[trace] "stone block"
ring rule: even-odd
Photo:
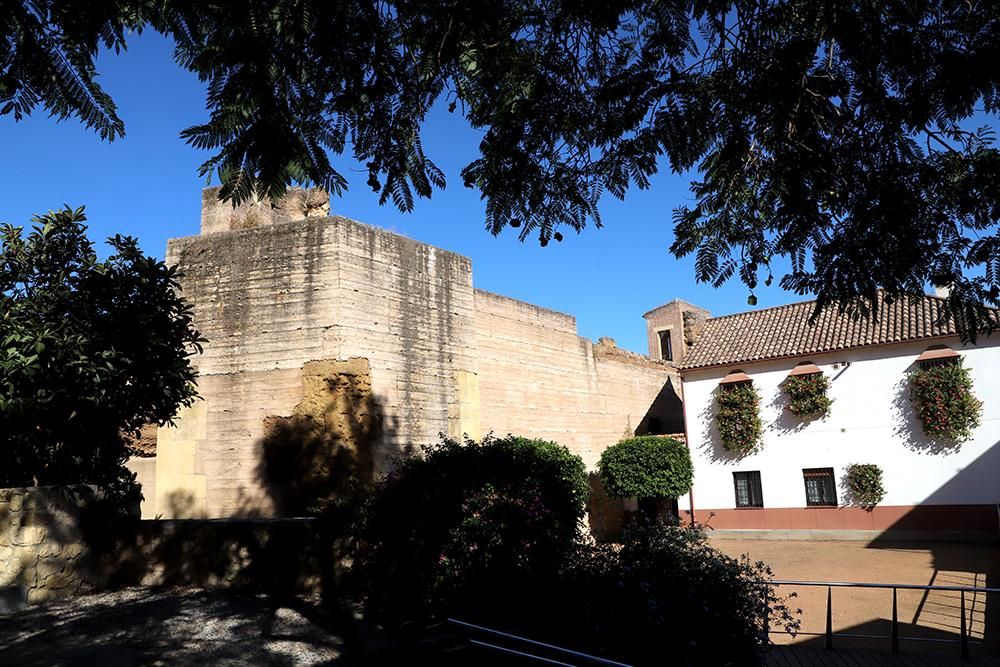
[[[47,533],[46,527],[42,526],[23,526],[14,531],[13,544],[17,546],[33,546],[41,544],[45,538]]]
[[[63,572],[58,572],[46,578],[42,584],[46,588],[53,591],[57,591],[70,588],[74,588],[78,586],[80,582],[78,578],[69,573]]]
[[[86,548],[82,543],[76,542],[71,542],[62,545],[61,547],[60,554],[61,558],[66,561],[71,561],[81,556],[84,552]]]
[[[28,605],[33,605],[53,600],[59,597],[59,593],[56,591],[40,587],[36,587],[28,589],[26,599]]]
[[[37,563],[36,568],[37,576],[40,582],[57,573],[63,572],[66,564],[64,560],[60,558],[52,558],[44,559],[40,558]]]
[[[48,527],[54,523],[54,516],[46,509],[26,509],[20,516],[20,526],[33,526]]]
[[[28,489],[22,497],[22,505],[23,509],[28,510],[40,509],[46,507],[47,501],[44,492],[39,489]]]
[[[49,558],[61,555],[63,550],[63,543],[53,540],[46,540],[39,546],[38,555],[41,558]]]
[[[37,555],[30,549],[14,549],[8,559],[0,564],[0,585],[6,585],[18,583],[33,585],[36,577],[35,566],[37,562]]]

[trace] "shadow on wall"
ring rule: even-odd
[[[283,597],[299,593],[325,593],[337,588],[358,506],[372,485],[381,461],[388,458],[384,443],[393,439],[395,425],[386,417],[380,400],[372,391],[368,360],[356,359],[308,362],[302,369],[303,398],[288,416],[268,417],[260,446],[256,477],[277,516],[306,518],[266,518],[259,498],[246,493],[238,500],[237,518],[221,520],[198,519],[143,521],[116,530],[117,548],[105,550],[111,585],[190,585],[248,590]],[[196,498],[179,490],[168,497],[171,516],[191,516]]]
[[[708,457],[714,463],[731,463],[741,461],[746,455],[726,450],[723,445],[716,423],[718,408],[716,397],[724,388],[720,384],[711,392],[711,399],[707,401],[698,417],[702,423],[702,432],[706,435],[700,443],[695,443]]]
[[[266,594],[276,599],[284,599],[303,594],[326,594],[335,589],[345,548],[340,537],[343,533],[330,517],[311,519],[264,519],[246,518],[222,520],[183,519],[179,520],[146,520],[118,527],[116,545],[101,556],[107,572],[107,585],[113,588],[136,585],[157,586],[191,586],[232,589]]]
[[[385,443],[392,442],[396,426],[387,419],[381,401],[372,392],[370,371],[367,359],[350,359],[345,361],[310,362],[303,367],[303,400],[294,408],[292,416],[268,418],[266,433],[260,444],[260,455],[257,474],[261,486],[269,496],[276,513],[281,516],[302,516],[319,514],[339,499],[365,492],[373,484],[377,471],[384,470],[390,457]]]
[[[913,549],[930,551],[934,573],[931,581],[914,583],[1000,588],[1000,489],[996,481],[1000,465],[1000,442],[997,442],[926,498],[920,505],[901,512],[894,522],[882,535],[867,546],[876,549]],[[982,638],[986,649],[993,654],[1000,653],[1000,593],[967,597],[967,626],[971,634]],[[951,594],[952,600],[939,604],[932,598],[944,595],[940,592],[927,593],[912,622],[935,623],[954,639],[959,636],[958,593]],[[926,540],[907,542],[893,539],[893,531],[950,531],[959,537],[987,543],[972,549],[966,543]],[[893,509],[877,507],[875,512]]]
[[[599,542],[621,542],[625,523],[625,507],[623,498],[614,498],[607,495],[603,484],[597,472],[589,472],[589,479],[590,493],[588,503],[588,521],[593,538]]]
[[[634,435],[638,436],[647,435],[666,435],[684,432],[683,404],[674,389],[672,381],[668,379],[664,384],[635,430]]]
[[[303,368],[303,398],[289,417],[270,417],[265,437],[261,440],[257,478],[279,515],[309,518],[265,518],[259,496],[242,495],[233,519],[139,520],[103,503],[90,502],[78,522],[52,521],[66,513],[54,500],[43,506],[31,496],[23,506],[0,500],[0,526],[18,522],[10,541],[18,558],[1,559],[2,585],[17,586],[21,599],[44,569],[45,591],[65,588],[57,579],[66,569],[63,556],[79,559],[76,568],[86,566],[87,579],[96,588],[136,585],[183,585],[240,589],[284,599],[296,594],[327,594],[338,589],[357,511],[382,462],[391,458],[383,443],[393,441],[394,425],[386,418],[380,401],[372,392],[368,362],[362,358],[343,361],[311,362]],[[196,516],[198,501],[190,491],[177,490],[166,497],[170,516]],[[48,533],[42,545],[40,534],[43,519]],[[34,565],[44,551],[47,561],[37,569]],[[67,584],[73,594],[80,588],[75,579]]]
[[[798,416],[789,409],[790,400],[780,382],[768,407],[777,414],[777,418],[771,423],[765,426],[766,429],[784,435],[798,433],[814,422],[821,422],[826,420],[830,415],[818,416]],[[839,373],[834,379],[840,376]]]

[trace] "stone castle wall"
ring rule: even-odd
[[[184,296],[194,305],[195,323],[208,342],[198,360],[200,401],[182,415],[178,427],[159,430],[156,514],[166,517],[204,514],[219,516],[274,513],[273,501],[260,467],[261,446],[274,419],[291,415],[304,396],[303,366],[311,362],[365,359],[370,367],[371,406],[380,427],[373,446],[374,470],[386,471],[394,456],[449,430],[449,414],[461,414],[455,389],[460,373],[474,373],[473,306],[470,262],[466,258],[340,217],[305,219],[249,229],[171,240],[166,259],[181,268]]]
[[[101,583],[85,545],[81,522],[82,515],[99,496],[91,486],[56,487],[0,488],[0,608],[13,608],[70,595],[93,588]]]
[[[510,433],[548,439],[569,446],[592,469],[604,449],[628,434],[633,434],[647,416],[655,399],[661,391],[673,392],[666,366],[604,344],[603,348],[577,335],[575,319],[567,315],[476,289],[476,340],[479,359],[478,373],[483,428],[499,435]]]
[[[277,482],[262,455],[275,441],[291,447],[304,467],[323,452],[358,453],[358,438],[336,414],[363,413],[366,426],[362,446],[370,455],[370,471],[376,475],[391,469],[394,459],[438,440],[439,433],[477,438],[489,431],[550,438],[570,447],[592,465],[600,451],[643,420],[654,402],[664,407],[673,371],[663,365],[636,362],[637,355],[602,353],[576,334],[575,318],[473,289],[470,259],[342,217],[314,217],[308,210],[247,227],[238,208],[230,221],[210,200],[201,236],[170,240],[166,260],[180,269],[184,296],[194,305],[195,324],[208,341],[198,363],[200,400],[180,415],[176,428],[160,428],[157,444],[155,498],[144,505],[143,515],[164,517],[273,515],[287,494],[288,469]],[[365,371],[344,385],[335,368],[343,362],[363,364]],[[324,433],[303,426],[302,403],[310,404],[309,423],[327,425]],[[306,367],[331,369],[331,377],[310,375]],[[358,403],[345,406],[343,391],[350,392]],[[324,385],[341,386],[341,393],[323,391]],[[364,397],[350,388],[365,386]]]

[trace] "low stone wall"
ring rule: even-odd
[[[235,588],[275,594],[322,594],[336,579],[340,551],[335,528],[327,521],[315,519],[240,519],[140,520],[111,513],[100,492],[93,487],[81,485],[68,487],[0,488],[0,613],[59,598],[100,589],[139,585],[156,586],[188,585],[212,588]]]
[[[102,582],[84,540],[81,517],[101,497],[93,487],[80,485],[67,487],[0,488],[0,611],[68,595],[99,586]]]
[[[192,519],[135,521],[117,528],[115,545],[101,557],[107,586],[195,586],[209,588],[228,588],[282,595],[321,595],[336,577],[339,550],[335,532],[321,520],[308,518],[288,519],[242,519]]]

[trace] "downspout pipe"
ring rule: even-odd
[[[684,431],[685,445],[689,452],[689,457],[691,452],[690,443],[688,432],[687,405],[684,394],[684,386],[683,377],[680,371],[678,371],[678,376],[680,391],[680,397],[682,404],[682,412],[684,424]],[[693,489],[694,483],[692,479],[692,484],[689,490],[690,525],[693,529],[697,524],[695,517],[695,505]],[[694,460],[692,456],[692,468]]]

